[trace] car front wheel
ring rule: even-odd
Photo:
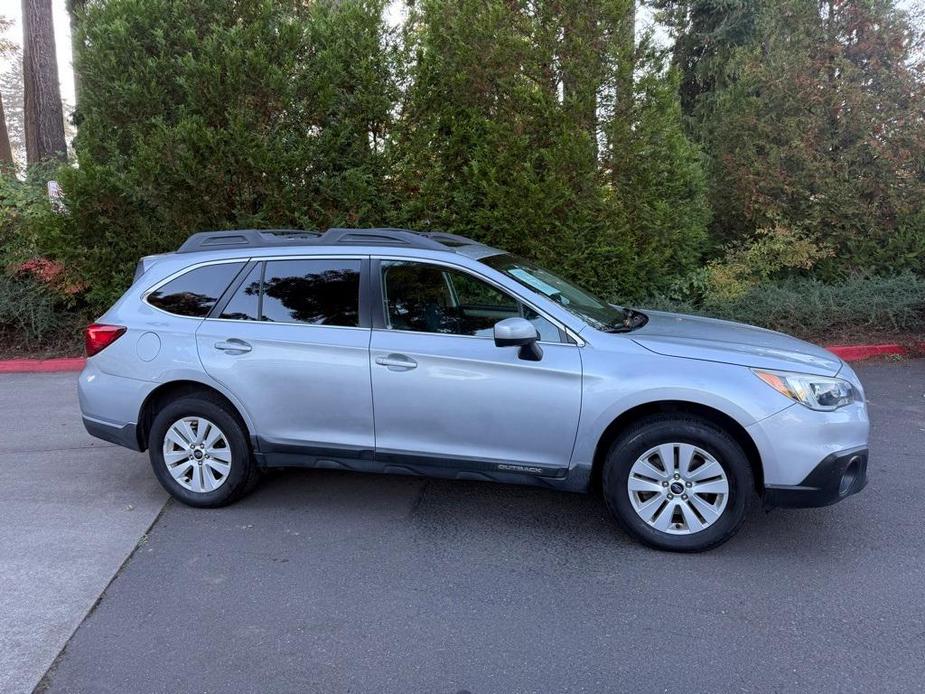
[[[689,552],[706,550],[725,542],[737,531],[745,517],[754,488],[750,465],[741,447],[726,431],[711,422],[694,417],[674,415],[660,415],[637,422],[614,441],[604,463],[602,478],[603,493],[609,510],[628,532],[647,545],[664,550]]]

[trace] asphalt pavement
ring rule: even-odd
[[[858,365],[857,369],[867,388],[874,428],[868,488],[858,496],[824,509],[764,513],[756,506],[739,534],[719,549],[701,555],[673,555],[642,548],[614,527],[599,498],[511,486],[315,471],[272,473],[253,494],[230,508],[202,511],[171,502],[75,633],[38,689],[49,692],[472,692],[673,692],[920,691],[925,677],[925,538],[921,529],[925,486],[925,360]],[[124,469],[107,467],[99,482],[146,490],[154,481],[139,472],[139,454],[107,448],[104,460],[124,462]],[[22,400],[48,395],[24,377],[15,383]],[[62,546],[80,546],[97,528],[71,533]],[[4,487],[16,459],[0,454]],[[56,563],[41,547],[30,549],[39,562]],[[123,497],[100,514],[116,518]]]
[[[77,409],[76,374],[0,375],[0,693],[15,694],[32,691],[162,508],[167,496],[152,478],[146,457],[96,440],[85,433]]]

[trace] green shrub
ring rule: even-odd
[[[55,175],[55,169],[41,166],[31,168],[23,181],[10,174],[0,175],[0,349],[4,352],[37,352],[48,351],[72,353],[79,351],[79,324],[83,322],[84,302],[81,296],[82,284],[66,266],[42,256],[43,248],[54,243],[66,233],[67,217],[63,210],[57,209],[47,195],[46,182]]]
[[[0,274],[0,342],[5,350],[20,350],[34,352],[49,349],[75,353],[79,348],[79,315],[63,301],[61,295],[43,283],[31,277]]]
[[[870,335],[920,331],[925,330],[925,280],[910,272],[891,276],[854,276],[840,283],[827,284],[811,278],[794,278],[756,285],[737,297],[729,298],[706,295],[699,299],[659,296],[640,303],[649,308],[704,315],[753,324],[820,341],[856,340]]]
[[[24,180],[8,172],[0,172],[0,269],[8,270],[11,264],[24,261],[42,253],[41,248],[55,238],[59,237],[66,222],[65,216],[55,209],[47,194],[47,180],[55,177],[56,167],[41,165],[29,169]]]

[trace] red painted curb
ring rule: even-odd
[[[842,345],[828,346],[825,348],[846,361],[857,361],[875,357],[894,356],[908,356],[911,351],[909,347],[896,343],[886,343],[888,344],[865,345]],[[916,345],[916,348],[921,348],[923,345]]]
[[[22,359],[0,360],[0,373],[30,373],[53,372],[69,372],[82,370],[85,360],[82,356],[75,358],[35,359]]]

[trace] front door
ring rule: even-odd
[[[509,294],[467,271],[424,262],[383,260],[373,265],[381,286],[384,326],[373,330],[370,353],[375,414],[377,460],[396,465],[444,467],[488,474],[506,472],[558,476],[567,472],[578,424],[581,395],[581,361],[578,347],[566,341],[557,327]],[[517,348],[495,346],[492,333],[494,323],[512,316],[524,316],[538,328],[544,357],[539,361],[521,360]]]
[[[361,279],[367,258],[333,257],[259,261],[214,318],[205,320],[197,332],[198,351],[206,371],[238,397],[253,418],[261,451],[268,454],[271,464],[311,464],[320,460],[371,459],[374,447],[373,419],[368,347],[370,336],[367,318],[361,315]]]

